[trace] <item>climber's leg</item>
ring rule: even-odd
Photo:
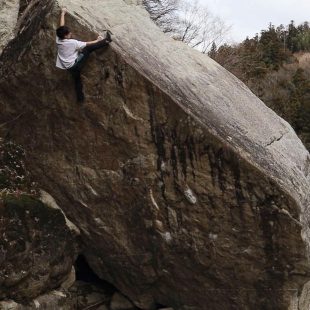
[[[81,72],[79,68],[77,67],[72,67],[74,68],[70,68],[69,71],[73,77],[74,80],[76,93],[78,103],[79,102],[83,102],[85,98],[84,95],[83,90],[83,86],[81,76]]]
[[[90,53],[91,53],[96,50],[102,48],[106,46],[108,46],[111,41],[111,39],[104,39],[96,43],[88,45],[83,49],[81,53],[86,57],[88,57]]]
[[[73,67],[67,70],[72,74],[72,75],[74,79],[77,98],[78,102],[83,102],[84,100],[83,86],[81,76],[81,71],[82,67],[88,58],[91,53],[96,50],[104,47],[110,45],[108,44],[112,41],[110,35],[108,32],[107,37],[107,38],[100,41],[96,43],[88,45],[82,50],[75,63]]]
[[[96,43],[86,46],[81,52],[76,60],[76,61],[74,65],[71,69],[78,68],[80,71],[91,53],[98,49],[108,46],[111,41],[105,39]]]

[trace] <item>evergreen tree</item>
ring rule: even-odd
[[[281,38],[272,24],[270,24],[268,30],[264,30],[261,32],[261,36],[259,41],[262,59],[263,62],[269,67],[273,69],[278,69],[279,67],[287,57],[283,49],[283,44],[282,46]]]
[[[215,59],[217,51],[217,47],[215,42],[213,42],[210,50],[208,53],[209,54],[207,55],[213,59]]]
[[[262,78],[266,74],[267,68],[265,64],[262,60],[258,37],[252,39],[246,38],[246,40],[244,41],[240,50],[241,60],[242,60],[240,64],[241,68],[244,73],[244,79],[242,80],[248,81],[252,79]]]
[[[291,96],[292,104],[296,105],[296,115],[292,125],[293,125],[297,133],[300,134],[306,145],[310,148],[310,80],[307,78],[304,69],[298,68],[292,79],[292,83],[295,85],[294,90]]]
[[[296,47],[297,45],[297,51],[310,51],[310,30],[302,30],[304,31],[300,31],[296,38],[297,42]]]
[[[292,20],[288,27],[287,45],[290,51],[293,52],[293,53],[298,51],[298,39],[297,39],[299,31],[298,30],[295,26],[295,24],[293,20]]]

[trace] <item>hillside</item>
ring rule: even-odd
[[[298,26],[292,21],[287,27],[281,25],[276,27],[270,24],[268,29],[262,30],[260,34],[252,38],[247,38],[241,43],[233,46],[225,45],[218,47],[214,46],[209,54],[214,59],[239,78],[268,106],[291,124],[307,148],[310,149],[310,129],[309,125],[310,117],[310,68],[309,61],[310,39],[310,31],[309,24],[306,22]]]

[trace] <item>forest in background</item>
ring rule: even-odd
[[[208,55],[240,79],[268,106],[290,123],[306,146],[310,151],[310,29],[308,21],[296,26],[293,20],[288,26],[281,25],[277,27],[270,24],[267,30],[262,30],[260,34],[252,38],[246,38],[242,43],[235,45],[224,44],[218,47],[213,43]]]

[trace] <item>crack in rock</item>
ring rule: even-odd
[[[265,147],[267,147],[271,145],[276,142],[280,141],[288,132],[283,132],[285,133],[281,133],[281,136],[277,138],[273,138],[270,142],[265,145]]]

